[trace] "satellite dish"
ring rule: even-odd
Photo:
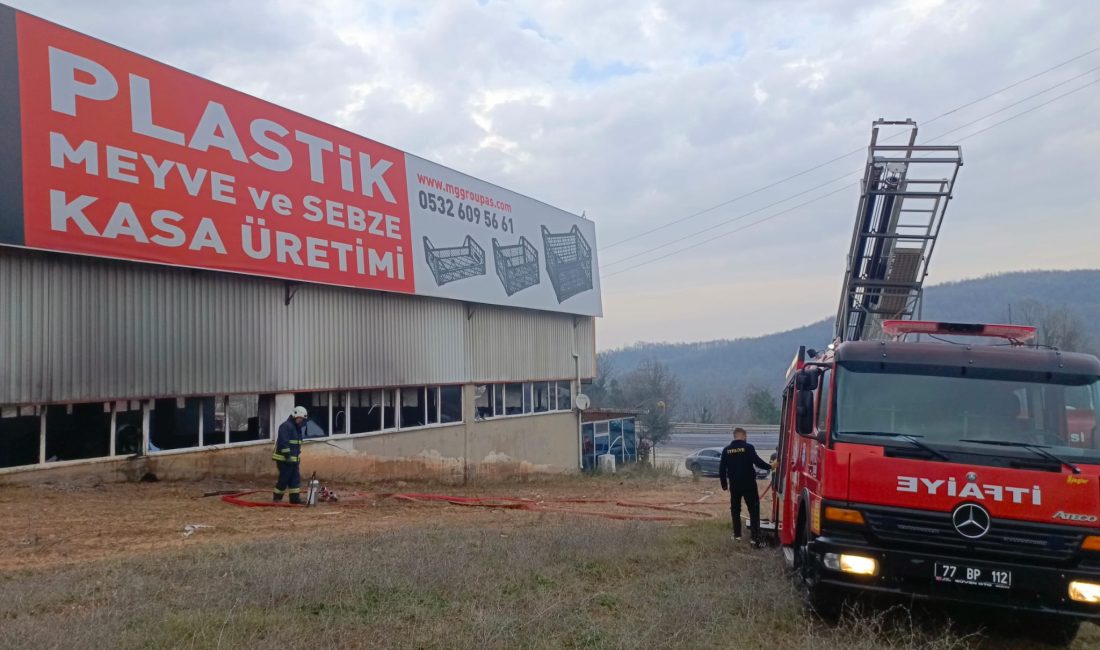
[[[577,409],[581,411],[587,410],[590,406],[590,399],[587,395],[582,393],[578,393],[575,398],[574,402]]]

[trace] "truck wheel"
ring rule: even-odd
[[[804,519],[800,518],[794,552],[794,569],[795,579],[805,605],[809,612],[828,623],[836,623],[840,618],[845,605],[844,594],[835,588],[822,584],[819,579],[819,569],[808,548],[809,534],[804,523]]]

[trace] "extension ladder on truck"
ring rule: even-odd
[[[956,145],[916,145],[917,125],[913,120],[890,121],[880,119],[874,122],[842,293],[836,321],[835,338],[838,342],[880,338],[882,320],[912,318],[919,310],[923,285],[932,253],[962,160],[960,147]],[[885,126],[909,127],[907,144],[889,145],[879,143],[879,129]]]

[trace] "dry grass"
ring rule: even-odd
[[[950,624],[920,616],[916,621],[902,608],[855,616],[834,628],[813,621],[804,614],[775,552],[757,552],[729,543],[724,501],[714,485],[676,478],[671,471],[640,467],[610,475],[468,487],[468,495],[507,493],[529,498],[598,497],[685,503],[715,512],[715,519],[688,525],[625,523],[555,514],[418,505],[382,499],[366,508],[322,508],[293,512],[232,508],[213,499],[191,499],[204,488],[181,485],[106,486],[88,490],[0,491],[0,536],[9,550],[8,565],[0,563],[0,648],[514,648],[646,648],[719,646],[765,648],[929,648],[1006,647],[1004,637],[985,642],[977,635],[952,631]],[[181,537],[180,526],[187,521],[214,524],[189,538]],[[1087,626],[1077,647],[1100,644],[1097,627]],[[27,504],[33,495],[37,516],[27,518]]]
[[[439,524],[372,533],[220,545],[212,544],[160,554],[94,562],[62,568],[0,573],[0,648],[344,648],[367,647],[422,648],[644,648],[724,646],[766,648],[960,648],[970,643],[938,625],[926,630],[903,617],[877,614],[830,628],[804,616],[775,554],[731,546],[725,526],[716,521],[682,527],[572,519],[537,514],[512,527]],[[1098,640],[1090,631],[1081,648]]]
[[[646,481],[648,485],[656,481],[663,481],[669,483],[679,480],[678,468],[679,464],[675,462],[658,460],[655,464],[645,463],[637,463],[619,466],[614,474],[600,471],[598,469],[588,472],[583,475],[591,479],[617,479],[621,480]]]

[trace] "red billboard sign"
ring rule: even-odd
[[[412,293],[409,216],[403,152],[19,12],[17,21],[26,246],[37,248]]]

